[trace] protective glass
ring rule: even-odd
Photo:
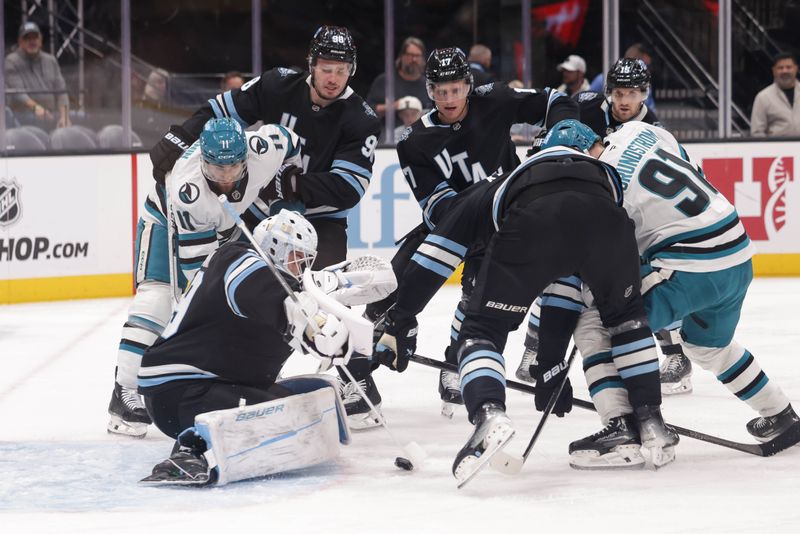
[[[243,176],[245,169],[245,162],[240,162],[228,165],[222,165],[214,164],[202,159],[201,166],[201,170],[205,178],[211,181],[223,184],[228,184],[238,182]]]
[[[468,96],[471,90],[471,85],[464,81],[453,81],[451,82],[428,83],[426,86],[429,98],[436,103],[448,103],[464,99]]]
[[[620,104],[626,104],[636,105],[645,101],[649,94],[649,87],[645,89],[637,88],[618,87],[607,90],[607,94],[610,98],[612,102],[616,102]]]

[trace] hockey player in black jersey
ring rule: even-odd
[[[612,332],[612,350],[625,351],[631,364],[649,363],[657,359],[640,292],[639,259],[632,223],[622,207],[622,184],[615,169],[588,156],[591,151],[601,152],[604,146],[584,125],[585,135],[564,140],[572,146],[547,146],[549,138],[560,131],[557,124],[544,140],[547,148],[525,162],[508,175],[464,193],[421,245],[401,277],[395,307],[388,312],[386,330],[377,347],[379,359],[398,371],[404,370],[416,347],[416,317],[476,241],[488,243],[464,316],[454,350],[459,363],[461,391],[475,432],[456,457],[452,471],[462,485],[478,471],[515,433],[505,410],[505,361],[503,353],[507,336],[524,318],[531,302],[553,280],[576,273],[599,295],[598,308],[604,325]],[[641,427],[643,445],[657,451],[676,445],[678,436],[664,425],[660,412],[661,397],[656,372],[632,377],[626,384]],[[537,367],[536,407],[542,410],[564,376],[558,361]],[[572,396],[568,385],[558,399],[553,412],[561,415],[571,410]]]
[[[605,96],[595,92],[578,93],[574,98],[579,102],[581,121],[602,138],[617,130],[623,124],[630,121],[639,121],[658,126],[662,126],[653,111],[647,108],[645,102],[651,90],[649,69],[641,59],[623,58],[616,61],[606,77]],[[661,370],[662,393],[669,395],[691,391],[691,361],[684,355],[680,342],[679,332],[680,322],[656,333],[660,348],[665,357]],[[538,349],[539,306],[542,300],[538,298],[529,318],[524,352],[515,376],[523,381],[533,381],[528,368],[535,362]],[[545,305],[570,309],[573,305],[556,294],[543,294]],[[569,281],[564,281],[564,286],[569,286]]]
[[[143,355],[138,384],[153,422],[163,433],[179,441],[170,458],[158,464],[143,482],[186,484],[221,483],[309,465],[329,458],[339,447],[329,433],[347,438],[346,425],[335,382],[317,378],[276,380],[292,350],[301,350],[338,365],[347,361],[354,345],[369,347],[372,326],[365,322],[358,341],[344,314],[351,312],[340,303],[338,308],[327,305],[299,280],[316,256],[317,236],[311,224],[295,212],[284,210],[257,225],[253,237],[280,272],[274,273],[251,245],[236,241],[224,245],[208,256],[161,336]],[[379,278],[371,273],[346,269],[311,273],[313,287],[318,282],[331,297],[349,297],[352,303],[358,289],[367,297],[381,298],[397,285],[371,286],[364,281]],[[244,462],[252,448],[269,448],[272,441],[295,442],[290,447],[261,452]],[[293,289],[296,300],[289,297],[278,275]],[[298,394],[312,395],[296,405],[291,396]],[[268,414],[272,416],[262,424],[254,420]]]
[[[309,72],[285,68],[272,69],[246,83],[242,88],[218,94],[180,126],[173,126],[163,139],[152,148],[150,155],[156,180],[162,181],[182,153],[197,137],[206,121],[213,117],[232,117],[245,126],[261,121],[289,127],[301,137],[304,168],[292,166],[283,169],[273,188],[266,192],[264,200],[281,201],[279,208],[288,206],[304,212],[319,234],[320,247],[316,262],[317,268],[344,261],[347,249],[347,212],[358,204],[370,182],[375,150],[381,125],[373,110],[347,84],[355,73],[357,64],[356,48],[348,29],[340,27],[324,26],[317,30],[311,42],[308,55]],[[268,214],[251,212],[246,220],[251,227]]]
[[[422,211],[423,223],[407,236],[392,261],[396,274],[401,273],[420,244],[449,209],[459,193],[492,175],[509,171],[520,164],[509,132],[513,123],[539,124],[548,127],[563,119],[577,118],[577,104],[566,95],[550,89],[512,89],[502,83],[492,83],[474,88],[469,63],[464,53],[459,48],[443,48],[432,51],[427,61],[426,76],[429,95],[436,107],[406,130],[396,147],[402,171]],[[452,417],[453,404],[462,403],[455,374],[443,371],[440,375],[440,395],[444,402],[443,413]],[[374,321],[382,316],[392,303],[393,297],[367,307],[367,316]],[[471,262],[466,262],[462,284],[466,296],[471,288]],[[453,324],[453,341],[458,333],[463,305],[459,305]],[[447,360],[455,362],[453,352],[448,349]]]

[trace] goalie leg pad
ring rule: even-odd
[[[333,459],[339,455],[340,426],[337,414],[337,396],[333,388],[324,386],[319,389],[253,405],[201,414],[195,418],[195,429],[208,445],[205,457],[216,472],[218,485],[316,465]]]

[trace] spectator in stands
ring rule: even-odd
[[[492,60],[492,52],[490,48],[481,44],[475,44],[470,49],[468,59],[474,83],[474,87],[478,87],[482,85],[496,81],[495,75],[489,71]]]
[[[773,83],[758,93],[754,100],[751,118],[751,132],[753,136],[800,136],[800,83],[797,78],[798,66],[795,56],[790,53],[780,53],[775,58],[772,65]]]
[[[394,92],[395,98],[394,107],[396,111],[400,96],[413,96],[419,99],[426,109],[432,107],[427,92],[424,74],[426,51],[424,43],[417,37],[407,37],[402,43],[399,54],[395,62]],[[376,77],[371,86],[366,98],[367,103],[375,110],[379,117],[383,117],[386,113],[385,94],[386,74],[382,73]],[[401,117],[397,116],[398,125]]]
[[[423,109],[422,103],[417,97],[411,96],[405,96],[397,100],[397,113],[402,123],[396,127],[394,136],[395,140],[399,139],[404,130],[409,127],[421,117]]]
[[[223,77],[221,83],[221,92],[223,92],[235,89],[240,89],[245,82],[243,75],[238,71],[228,71]]]
[[[652,77],[652,56],[646,47],[641,43],[636,43],[627,48],[623,58],[641,59],[650,71]],[[604,90],[605,75],[601,72],[592,81],[588,90],[603,94]],[[654,98],[654,92],[652,88],[644,102],[647,108],[655,113],[656,109]]]
[[[57,127],[70,126],[69,111],[69,103],[66,85],[56,58],[52,55],[42,51],[43,37],[38,25],[31,21],[21,24],[18,35],[17,48],[6,57],[4,66],[7,87],[10,91],[9,102],[20,123],[34,125],[48,130]]]
[[[157,68],[150,71],[141,95],[138,99],[134,99],[132,112],[133,130],[140,134],[144,148],[149,149],[163,137],[163,132],[168,130],[171,124],[184,120],[192,113],[188,110],[173,106],[168,97],[169,87],[169,74],[165,69]]]
[[[562,84],[556,89],[571,96],[584,91],[588,91],[590,87],[589,82],[585,79],[586,63],[582,57],[577,55],[569,55],[565,61],[558,65],[557,70],[562,73]]]

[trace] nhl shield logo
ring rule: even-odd
[[[12,180],[12,182],[0,181],[0,226],[9,226],[21,218],[21,205],[19,197],[19,192],[20,188],[16,182]]]

